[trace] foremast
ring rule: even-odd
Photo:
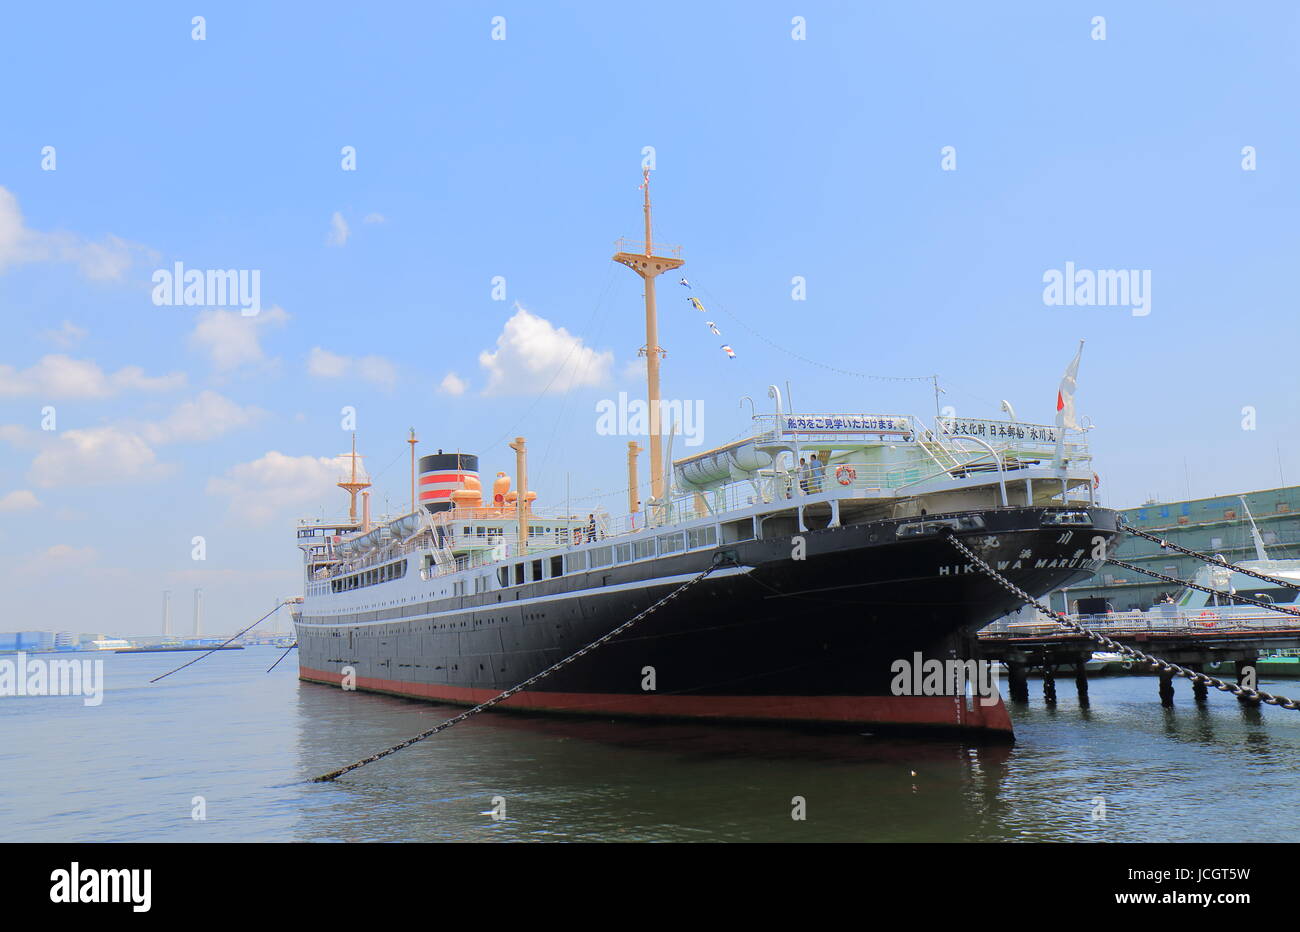
[[[665,352],[658,342],[655,280],[659,275],[682,266],[685,262],[680,257],[680,247],[659,246],[672,255],[657,255],[652,233],[649,168],[644,168],[642,187],[644,194],[644,243],[638,244],[619,240],[619,250],[612,258],[637,273],[644,281],[646,341],[640,352],[646,359],[647,397],[649,412],[649,444],[651,500],[660,516],[666,500],[660,419],[660,363]]]

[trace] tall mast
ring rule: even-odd
[[[416,513],[416,459],[415,455],[416,445],[418,441],[413,426],[410,430],[408,442],[411,447],[411,459],[410,476],[411,498],[411,513]]]
[[[669,252],[670,256],[656,255],[652,234],[651,207],[649,184],[649,168],[643,170],[644,211],[645,239],[641,245],[620,240],[613,260],[625,265],[642,277],[645,288],[646,343],[640,352],[647,359],[647,400],[650,414],[649,435],[649,449],[652,501],[661,506],[664,502],[664,464],[662,458],[662,439],[660,421],[660,362],[665,353],[658,343],[655,280],[661,273],[681,267],[685,262],[680,257],[680,248],[660,246],[661,250]]]
[[[357,459],[355,433],[352,434],[351,466],[350,477],[336,484],[350,494],[349,520],[355,526],[357,522],[356,503],[357,493],[372,486],[370,482],[363,474],[359,479],[357,468]]]

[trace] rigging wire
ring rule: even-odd
[[[773,341],[728,310],[708,289],[696,280],[691,280],[692,287],[697,288],[703,292],[711,304],[716,307],[751,333],[772,347],[807,364],[841,374],[872,380],[892,382],[933,382],[936,376],[914,376],[910,377],[884,376],[865,373],[833,366],[810,359]]]

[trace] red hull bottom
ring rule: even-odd
[[[516,711],[678,719],[702,719],[791,723],[819,723],[972,732],[1005,740],[1014,740],[1012,721],[1000,697],[993,704],[983,705],[977,700],[957,700],[953,697],[875,696],[753,696],[641,695],[526,691],[516,694],[497,707]],[[497,690],[415,683],[378,678],[356,677],[357,690],[463,705],[475,705],[499,694]],[[302,667],[298,675],[301,680],[339,686],[342,674]]]

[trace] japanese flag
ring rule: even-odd
[[[1077,375],[1084,341],[1081,340],[1075,356],[1067,368],[1059,386],[1056,407],[1056,425],[1061,428],[1080,429],[1076,416],[1074,395],[1077,387]]]

